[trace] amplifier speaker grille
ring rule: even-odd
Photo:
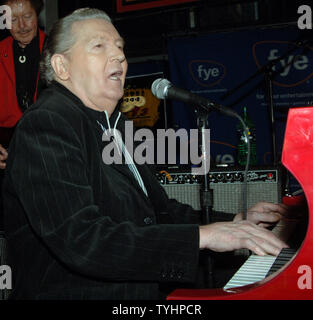
[[[233,170],[214,170],[209,173],[210,187],[213,191],[213,210],[231,213],[237,213],[242,211],[242,197],[244,186],[242,179],[243,171],[232,169]],[[281,185],[280,170],[274,168],[268,169],[255,169],[249,171],[248,176],[248,191],[247,195],[248,207],[250,207],[258,202],[263,201],[277,203],[281,203]],[[167,176],[171,176],[172,181],[170,181],[163,175],[158,175],[158,179],[165,190],[169,197],[190,205],[196,210],[201,210],[200,200],[201,182],[189,172],[179,172],[168,172]]]
[[[164,188],[169,197],[169,198],[173,198],[180,202],[185,204],[189,204],[191,206],[196,210],[200,210],[201,209],[200,202],[200,185],[198,184],[179,184],[175,185],[163,185]]]

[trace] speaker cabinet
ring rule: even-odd
[[[243,181],[244,175],[244,170],[236,168],[220,168],[211,170],[208,176],[210,188],[213,189],[213,210],[236,214],[242,211],[244,207],[242,201],[242,196],[244,189],[244,185]],[[187,171],[179,167],[168,167],[167,170],[160,170],[156,175],[158,180],[170,198],[173,198],[183,203],[191,205],[196,211],[201,209],[200,197],[203,176],[192,175],[191,170]],[[247,202],[249,207],[261,201],[276,203],[281,203],[281,176],[279,168],[259,167],[257,168],[252,168],[248,171],[247,180]]]

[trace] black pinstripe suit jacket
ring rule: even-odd
[[[43,92],[37,102],[21,119],[11,143],[3,191],[5,214],[5,228],[9,249],[9,260],[12,268],[14,289],[10,298],[18,299],[159,299],[159,284],[173,282],[188,283],[194,281],[198,263],[199,235],[197,222],[199,217],[190,207],[169,199],[146,166],[137,166],[148,192],[148,198],[142,191],[126,165],[105,165],[101,156],[103,150],[102,131],[97,121],[105,124],[104,114],[85,107],[80,100],[60,84],[54,83]],[[123,120],[118,128],[123,131]],[[115,112],[110,118],[114,123]]]

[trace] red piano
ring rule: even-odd
[[[289,110],[282,157],[282,163],[299,182],[304,192],[307,202],[309,213],[307,231],[303,241],[295,255],[278,271],[260,281],[247,285],[225,289],[178,289],[172,292],[167,298],[167,300],[281,300],[285,299],[296,300],[309,300],[313,299],[313,281],[312,277],[313,271],[313,167],[313,107],[295,108]]]

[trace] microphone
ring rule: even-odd
[[[206,98],[202,97],[184,89],[178,88],[172,85],[172,83],[166,79],[159,78],[152,83],[151,90],[154,96],[155,96],[159,99],[172,99],[181,101],[187,104],[194,105],[201,107],[207,111],[211,111],[210,109],[212,108],[226,115],[238,118],[238,114],[230,109],[218,104],[212,102]]]
[[[205,98],[183,89],[173,86],[169,80],[165,79],[159,78],[152,83],[151,90],[154,96],[155,96],[159,99],[165,99],[167,98],[181,101],[187,104],[192,104],[202,108],[208,112],[214,109],[224,114],[237,118],[242,124],[245,129],[244,131],[248,144],[247,160],[245,169],[244,174],[244,190],[243,194],[244,198],[243,204],[245,209],[243,216],[246,220],[247,194],[247,175],[249,166],[250,158],[250,146],[249,131],[246,125],[241,117],[235,112],[228,108],[218,104],[214,103],[209,100]]]

